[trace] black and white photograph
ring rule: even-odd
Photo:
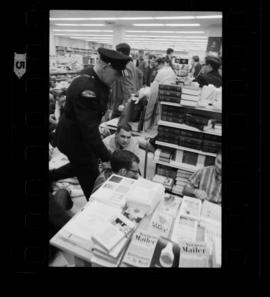
[[[222,33],[223,11],[190,11],[50,10],[49,17],[49,173],[49,252],[48,267],[132,267],[122,261],[129,246],[135,240],[132,232],[110,250],[94,255],[93,251],[99,243],[93,242],[97,230],[85,225],[89,221],[84,219],[94,206],[100,218],[100,226],[108,223],[114,215],[124,213],[127,207],[138,208],[144,217],[136,222],[134,230],[146,232],[146,239],[154,235],[159,243],[164,241],[159,233],[153,233],[149,225],[154,216],[170,216],[164,222],[160,220],[157,227],[162,231],[166,224],[166,241],[170,242],[161,253],[159,266],[181,268],[178,259],[171,260],[172,241],[175,250],[180,251],[182,245],[197,246],[203,245],[208,255],[207,262],[196,262],[196,253],[191,253],[188,262],[192,268],[200,267],[211,268],[221,268],[222,224],[221,218],[222,198]],[[114,194],[106,181],[113,175],[125,181],[125,191],[120,204],[112,204]],[[170,211],[164,206],[167,202],[169,194],[178,202],[172,204]],[[132,257],[145,257],[139,247],[133,250]],[[81,228],[89,231],[88,237],[81,238],[77,232]],[[154,245],[147,249],[150,264],[155,249]],[[185,219],[193,223],[189,226],[180,225]],[[108,241],[113,234],[106,233]],[[136,197],[130,193],[136,189]]]

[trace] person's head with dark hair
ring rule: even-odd
[[[152,67],[154,67],[156,63],[156,56],[152,54],[150,54],[149,57],[149,65]]]
[[[117,45],[116,44],[116,49],[119,53],[120,52],[125,55],[128,56],[130,55],[131,47],[130,48],[129,44],[125,43],[121,43]]]
[[[222,151],[220,148],[217,152],[215,161],[215,165],[216,173],[219,175],[221,175],[222,167]]]
[[[139,174],[139,163],[140,161],[138,157],[133,153],[129,151],[125,150],[117,150],[115,151],[114,151],[111,157],[111,162],[110,160],[112,170],[114,173],[127,177],[135,179],[137,179]]]
[[[167,56],[170,58],[172,58],[174,51],[172,48],[168,48],[166,51]]]
[[[115,139],[116,145],[120,147],[122,149],[126,148],[130,143],[131,137],[132,128],[131,127],[127,122],[126,124],[118,125],[117,128],[115,135]]]
[[[192,58],[193,62],[199,63],[198,62],[200,61],[199,56],[193,56]]]
[[[205,62],[206,72],[213,71],[213,70],[216,71],[218,70],[221,64],[220,61],[220,59],[216,57],[212,56],[208,56],[205,58]]]

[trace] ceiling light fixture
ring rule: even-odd
[[[166,30],[162,31],[152,30],[153,31],[147,30],[127,30],[124,32],[133,33],[167,33],[165,34],[169,33],[173,33],[186,34],[202,34],[206,32],[202,31],[164,31]]]
[[[113,30],[89,30],[91,29],[87,30],[71,29],[53,29],[54,32],[82,32],[80,33],[87,32],[113,32]]]
[[[105,26],[105,24],[68,24],[64,23],[62,24],[58,23],[53,25],[58,26]]]
[[[157,26],[155,27],[160,26],[160,27],[163,26],[176,26],[191,27],[191,26],[196,27],[200,26],[201,25],[197,23],[191,24],[167,24],[151,23],[138,23],[134,24],[131,25],[135,26]]]

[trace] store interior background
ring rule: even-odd
[[[222,37],[222,12],[212,12],[154,11],[88,11],[52,10],[50,13],[50,44],[49,48],[50,62],[50,68],[57,59],[68,55],[73,55],[78,57],[78,61],[85,63],[95,58],[97,48],[102,47],[114,49],[118,43],[125,42],[131,46],[131,55],[137,55],[139,51],[143,50],[144,54],[154,54],[157,56],[165,56],[167,48],[173,48],[175,57],[189,59],[189,64],[193,55],[199,56],[201,61],[205,58],[207,50],[208,40],[209,37]],[[154,175],[155,167],[152,153],[148,153],[146,178],[151,180]],[[72,211],[77,212],[86,202],[84,197],[73,199],[74,205]],[[67,259],[60,254],[50,266],[64,266]],[[145,157],[145,150],[140,150],[140,156],[141,163],[140,168],[143,172]]]
[[[170,47],[174,49],[175,55],[184,58],[190,58],[194,55],[198,55],[202,60],[205,56],[208,39],[208,37],[222,37],[222,12],[196,12],[166,11],[74,11],[65,10],[57,11],[50,11],[50,56],[54,56],[61,53],[61,49],[65,47],[73,49],[81,49],[81,54],[85,55],[92,54],[100,46],[115,49],[115,45],[121,42],[127,42],[132,48],[132,53],[142,50],[153,53],[164,55],[166,49]]]

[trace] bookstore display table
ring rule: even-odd
[[[169,267],[164,264],[160,266],[162,252],[169,243],[173,246],[173,250],[179,250],[174,258],[175,262],[173,267],[221,267],[221,207],[207,202],[202,203],[199,199],[188,197],[181,198],[177,196],[164,193],[164,188],[159,184],[145,180],[137,181],[115,175],[105,183],[101,188],[92,195],[90,201],[56,234],[50,239],[50,244],[75,257],[75,266],[108,267]],[[102,245],[103,253],[108,241],[112,243],[107,222],[106,228],[96,219],[110,215],[111,211],[116,218],[121,220],[121,226],[124,221],[126,226],[132,226],[132,232],[128,233],[108,249],[110,256],[115,253],[115,261],[108,262],[107,257],[97,252],[97,242]],[[139,191],[139,183],[144,196],[140,196],[141,201],[147,200],[151,196],[156,203],[152,211],[141,219],[135,222],[130,215],[136,213],[124,211],[128,194],[133,195],[133,199],[137,197],[134,193]],[[191,255],[185,256],[189,248],[192,253],[207,249],[207,257],[203,258],[201,254],[194,260]],[[207,247],[208,240],[215,242],[214,248]],[[111,188],[113,178],[118,178],[114,189]],[[95,232],[101,229],[102,241]],[[186,241],[191,245],[184,248],[181,244]],[[142,243],[141,249],[136,256],[136,249]],[[214,228],[205,229],[214,222]],[[150,190],[146,190],[146,183],[150,184]],[[215,232],[219,233],[214,241],[213,237]],[[119,193],[126,190],[126,197]],[[128,190],[127,183],[133,184]],[[210,217],[218,220],[211,222]],[[153,241],[153,246],[146,246]],[[141,242],[135,242],[138,237]],[[161,198],[156,199],[157,195]],[[116,228],[114,223],[113,228]]]

